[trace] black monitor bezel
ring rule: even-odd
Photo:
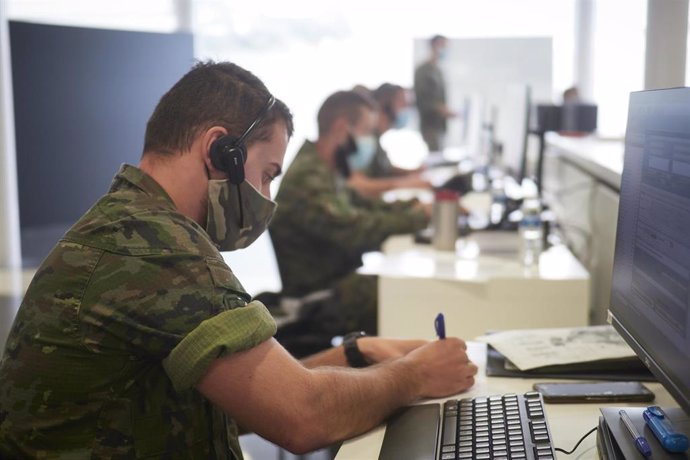
[[[673,380],[643,347],[628,330],[624,324],[617,318],[613,312],[609,308],[609,321],[616,330],[628,344],[645,365],[679,404],[680,407],[690,416],[690,398],[685,396],[682,390],[675,384]]]
[[[608,321],[620,334],[646,366],[673,397],[686,414],[690,415],[690,388],[681,387],[653,355],[647,352],[644,345],[635,336],[630,330],[631,329],[623,319],[618,317],[614,311],[621,308],[615,300],[614,286],[612,284],[608,315]],[[683,90],[690,92],[690,88],[679,87],[631,92],[629,100],[628,125],[630,121],[630,109],[633,105],[633,99],[639,95],[657,92],[666,92]],[[617,222],[616,242],[613,266],[613,272],[615,277],[616,261],[619,260],[618,253],[618,241],[619,233],[622,227],[620,207],[624,200],[620,199]],[[626,133],[623,170],[620,178],[624,177],[628,160],[626,156],[629,128]],[[622,180],[620,194],[624,194],[624,185]]]

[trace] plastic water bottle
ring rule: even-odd
[[[507,199],[504,184],[502,179],[496,178],[491,183],[491,197],[492,201],[490,207],[489,218],[491,225],[496,226],[501,224],[505,216]]]
[[[528,267],[538,264],[543,242],[543,229],[541,217],[541,204],[539,198],[524,198],[521,209],[522,213],[522,218],[519,225],[519,230],[521,241],[521,255],[523,264]]]

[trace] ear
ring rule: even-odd
[[[336,119],[333,124],[331,129],[331,133],[333,137],[337,139],[338,143],[343,143],[349,134],[349,122],[345,116],[341,116]]]
[[[220,138],[227,135],[227,131],[225,128],[218,126],[213,126],[204,132],[199,138],[199,151],[197,152],[201,157],[210,172],[219,172],[214,167],[211,161],[210,154],[213,143]]]

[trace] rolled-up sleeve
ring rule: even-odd
[[[194,385],[206,372],[211,363],[216,359],[229,354],[251,349],[274,335],[276,331],[276,323],[264,305],[256,300],[245,306],[226,311],[200,323],[198,327],[185,336],[163,361],[164,368],[177,391],[182,391]]]
[[[229,354],[246,350],[258,345],[275,334],[277,325],[262,302],[253,301],[221,257],[207,257],[191,254],[179,253],[124,257],[116,254],[103,254],[93,276],[94,280],[86,291],[80,314],[83,345],[98,353],[130,363],[138,363],[142,366],[162,366],[178,392],[194,385],[207,371],[213,360]]]

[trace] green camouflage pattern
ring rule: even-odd
[[[440,106],[446,105],[446,93],[444,77],[440,68],[431,61],[427,61],[415,69],[414,82],[415,99],[420,121],[420,129],[423,139],[427,144],[430,151],[439,151],[441,147],[441,139],[447,128],[447,121],[445,115],[438,110]]]
[[[372,160],[366,172],[369,177],[376,178],[386,178],[395,176],[395,171],[386,151],[383,148],[380,141],[380,136],[377,136],[376,151]]]
[[[264,196],[246,180],[236,186],[231,184],[228,180],[209,180],[209,197],[206,229],[212,241],[216,242],[221,251],[228,251],[245,248],[257,239],[266,229],[275,211],[276,203]],[[240,222],[240,217],[243,213],[245,222]],[[240,201],[242,207],[240,211]]]
[[[172,200],[154,180],[135,167],[124,165],[114,180],[110,190],[61,239],[36,272],[15,319],[0,365],[0,458],[80,459],[85,458],[114,459],[146,458],[217,459],[242,458],[235,422],[203,397],[193,386],[215,358],[253,347],[275,334],[275,324],[263,305],[250,299],[202,228],[176,210]]]
[[[269,228],[276,255],[285,295],[299,297],[321,289],[341,287],[337,293],[343,300],[342,309],[366,309],[375,316],[376,300],[376,284],[371,277],[351,276],[362,263],[361,258],[363,253],[379,249],[382,242],[393,234],[411,233],[425,227],[429,223],[425,213],[412,202],[386,203],[379,199],[365,199],[343,185],[343,181],[318,154],[314,143],[306,141],[287,170],[276,198],[279,205]],[[356,299],[354,304],[347,304],[347,298]],[[348,290],[361,289],[356,295]]]

